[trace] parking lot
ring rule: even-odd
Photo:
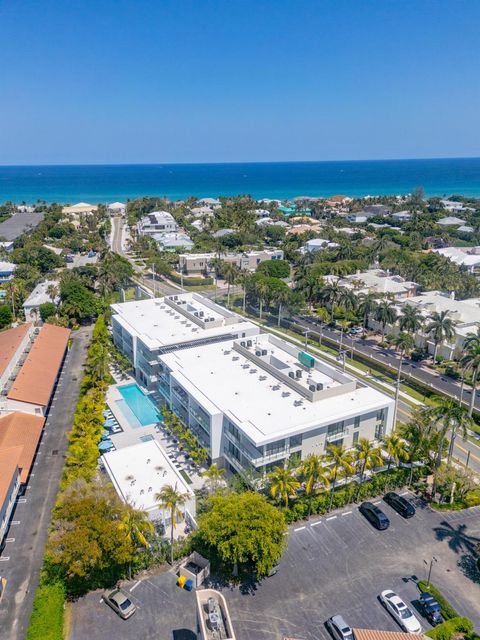
[[[425,579],[432,555],[438,560],[433,567],[432,578],[461,614],[469,615],[480,628],[480,577],[472,570],[471,551],[480,538],[480,507],[464,512],[438,513],[417,502],[417,514],[412,520],[405,520],[382,502],[381,507],[390,518],[391,526],[387,531],[376,531],[363,517],[355,506],[321,518],[316,517],[290,528],[287,549],[280,563],[278,573],[252,589],[223,588],[238,640],[282,640],[286,636],[309,640],[330,638],[323,624],[329,616],[341,613],[352,627],[399,631],[399,627],[378,602],[378,593],[390,587],[415,609],[418,595],[417,579]],[[139,609],[129,621],[122,621],[100,601],[101,593],[90,594],[73,605],[71,640],[93,640],[114,637],[118,640],[130,638],[135,634],[145,639],[180,640],[195,640],[195,596],[176,587],[174,574],[168,572],[126,585]],[[425,619],[416,611],[425,629],[429,626]]]

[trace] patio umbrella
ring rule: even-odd
[[[104,427],[108,428],[110,427],[114,427],[117,423],[117,421],[113,419],[109,419],[104,422]]]
[[[101,452],[105,452],[109,450],[113,447],[113,444],[111,440],[104,440],[99,443],[98,447]]]
[[[109,431],[105,430],[102,433],[102,439],[110,438],[108,437],[111,435]]]
[[[111,415],[111,411],[109,410],[103,410],[102,413],[104,417],[109,417],[107,416]]]

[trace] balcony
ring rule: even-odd
[[[178,401],[185,410],[188,410],[188,396],[185,392],[181,393],[180,393],[176,387],[172,387],[171,389],[171,393],[172,397],[173,397],[178,400]]]
[[[344,429],[344,430],[332,433],[326,435],[325,441],[328,443],[343,439],[346,435],[348,435],[349,431],[348,429]]]

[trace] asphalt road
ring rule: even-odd
[[[425,579],[432,555],[437,558],[431,578],[461,614],[467,615],[480,625],[480,573],[474,571],[471,551],[480,538],[480,507],[464,512],[439,513],[410,496],[417,505],[417,516],[406,521],[382,502],[381,507],[390,518],[391,526],[387,531],[378,532],[362,517],[355,505],[321,518],[317,517],[290,527],[287,549],[279,565],[278,574],[257,584],[238,589],[213,582],[213,586],[222,590],[227,601],[237,640],[283,640],[284,636],[306,640],[330,640],[323,623],[328,617],[341,613],[352,627],[399,631],[399,627],[378,602],[377,597],[382,590],[392,588],[411,605],[425,630],[430,626],[416,609],[418,596],[417,579]],[[139,608],[130,621],[121,621],[101,600],[101,592],[90,593],[73,604],[70,640],[103,640],[107,638],[126,640],[137,637],[147,640],[196,640],[195,596],[176,587],[174,573],[166,573],[145,576],[124,585]]]
[[[34,596],[43,559],[44,548],[51,519],[51,511],[56,498],[65,460],[67,444],[66,433],[70,430],[79,390],[87,348],[91,333],[91,327],[79,329],[72,337],[72,346],[67,356],[62,370],[25,494],[17,500],[7,535],[7,542],[0,558],[0,575],[7,579],[6,589],[0,605],[0,637],[4,640],[24,640],[30,619]]]

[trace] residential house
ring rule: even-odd
[[[114,203],[110,203],[107,207],[107,211],[110,216],[125,216],[126,214],[126,204],[121,202],[112,202]]]
[[[5,261],[0,261],[0,284],[9,282],[13,279],[14,275],[17,265],[13,263]]]
[[[50,287],[58,287],[58,283],[56,281],[48,280],[38,284],[23,303],[23,307],[26,321],[34,323],[41,319],[39,309],[42,304],[51,303],[58,305],[60,301],[60,297],[58,293],[52,297],[49,292]]]

